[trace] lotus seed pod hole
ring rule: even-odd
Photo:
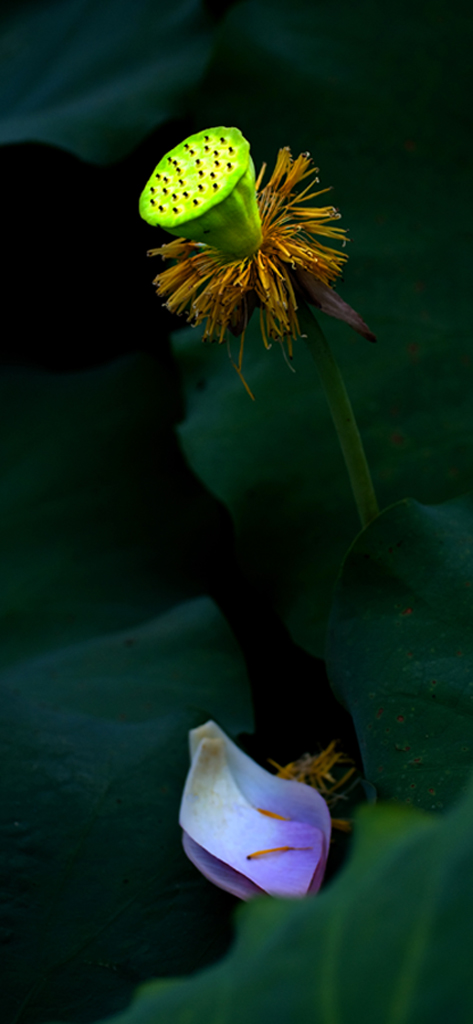
[[[174,148],[161,159],[150,178],[140,198],[140,214],[149,224],[169,229],[177,229],[179,225],[205,213],[229,195],[247,169],[249,158],[249,144],[237,128],[220,127],[206,130],[191,136]]]

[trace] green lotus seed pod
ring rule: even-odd
[[[248,142],[237,128],[217,127],[192,135],[164,156],[158,164],[141,194],[139,208],[141,217],[153,226],[160,226],[171,234],[214,246],[231,257],[242,258],[256,252],[262,241],[261,223],[255,193],[255,172]]]

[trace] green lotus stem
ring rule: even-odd
[[[298,312],[299,321],[309,351],[317,367],[322,384],[330,409],[345,461],[351,485],[362,526],[366,526],[380,513],[364,449],[351,404],[340,370],[321,328],[308,306],[304,302],[300,302]]]

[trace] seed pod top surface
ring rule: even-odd
[[[159,226],[177,234],[181,225],[201,216],[223,201],[233,190],[246,171],[250,160],[250,149],[249,144],[238,128],[221,126],[196,133],[167,153],[156,166],[140,197],[140,216],[153,226]]]

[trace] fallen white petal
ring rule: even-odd
[[[330,834],[330,816],[324,800],[314,789],[272,776],[236,747],[215,723],[209,722],[190,734],[191,757],[192,761],[181,804],[180,825],[196,846],[192,860],[205,862],[205,856],[199,853],[198,847],[269,894],[281,896],[301,896],[320,884],[326,859]],[[218,884],[210,860],[205,874]],[[263,811],[281,816],[273,818]]]

